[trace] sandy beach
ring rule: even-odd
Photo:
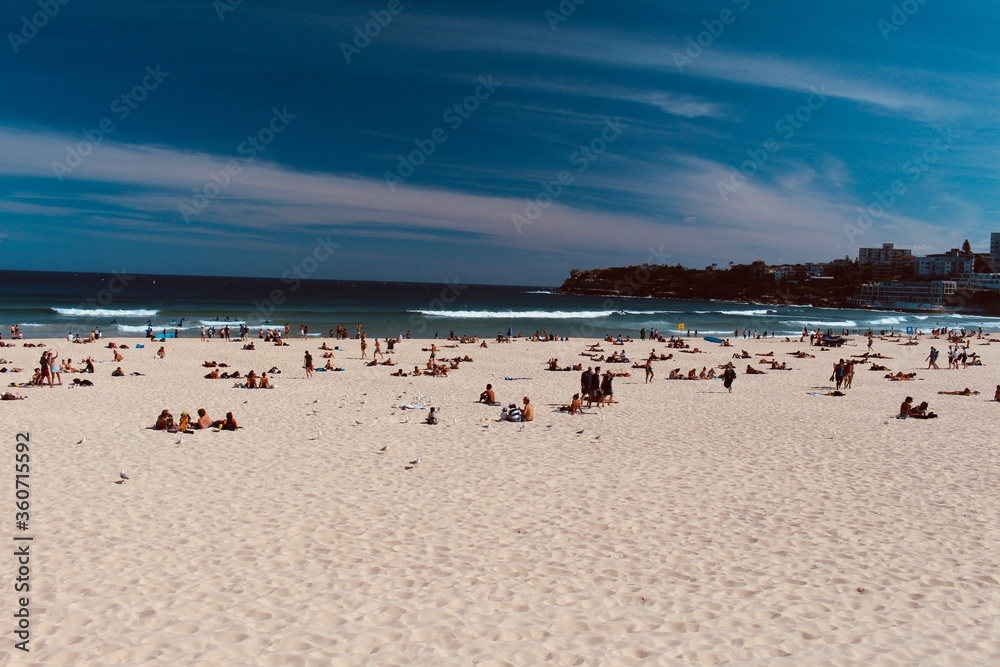
[[[439,346],[438,357],[472,356],[446,378],[389,376],[427,362],[430,340],[406,340],[395,349],[396,368],[365,367],[358,340],[290,339],[287,347],[185,339],[166,341],[166,359],[153,358],[159,343],[119,338],[83,345],[43,341],[77,364],[89,354],[98,361],[94,375],[63,374],[64,387],[15,389],[29,398],[0,404],[9,458],[18,433],[30,433],[30,654],[15,649],[8,631],[0,662],[15,665],[813,665],[986,665],[1000,662],[1000,498],[996,452],[1000,342],[971,341],[984,366],[926,371],[928,348],[947,350],[947,342],[924,336],[915,347],[876,338],[874,347],[892,371],[918,372],[912,382],[890,382],[861,363],[845,397],[827,396],[834,361],[865,352],[865,339],[828,351],[781,339],[737,340],[731,349],[690,338],[704,353],[689,354],[647,342],[601,346],[642,362],[653,347],[675,359],[655,362],[655,382],[644,384],[643,370],[581,358],[588,341]],[[579,372],[544,371],[548,358],[632,373],[614,380],[615,404],[572,416],[554,411],[579,390]],[[148,429],[164,407],[176,416],[202,408],[218,420],[231,410],[242,427],[238,432],[201,431],[182,436]],[[206,359],[229,364],[228,371],[280,369],[272,390],[239,389],[233,380],[204,380]],[[537,413],[530,424],[496,423],[500,408],[475,403],[488,382],[504,404],[530,396]],[[668,381],[669,370],[717,366],[733,360],[739,373],[730,395],[719,381]],[[0,349],[0,355],[26,372],[2,375],[4,383],[28,381],[41,351],[21,346]],[[320,366],[323,341],[340,347],[332,363],[346,369],[306,379],[301,359],[308,348]],[[938,420],[893,419],[906,395],[929,403]],[[742,348],[754,355],[771,351],[794,370],[781,372],[731,355]],[[3,605],[12,631],[14,558],[7,557]],[[122,370],[143,376],[114,377],[108,341],[127,344]],[[440,424],[423,425],[427,410],[404,410],[408,402],[438,407]],[[94,387],[65,387],[75,378],[91,379]],[[980,395],[938,395],[967,387]],[[808,360],[787,355],[799,349],[816,355]],[[748,362],[767,375],[744,375]]]

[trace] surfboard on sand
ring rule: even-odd
[[[709,342],[720,344],[724,344],[724,340],[720,338],[712,336],[704,336],[703,339]]]

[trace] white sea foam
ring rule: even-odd
[[[498,311],[476,310],[411,310],[410,312],[433,318],[460,319],[595,319],[609,317],[617,315],[657,315],[681,312],[679,311],[643,311],[621,310],[569,311]]]
[[[150,318],[156,316],[159,311],[151,309],[117,309],[95,308],[51,308],[55,313],[69,317],[110,317],[114,318],[125,317],[141,317]]]
[[[733,316],[760,315],[774,314],[769,311],[769,309],[751,309],[749,310],[728,310],[712,311],[720,314]],[[701,310],[696,312],[702,312]]]
[[[801,320],[790,320],[788,321],[782,321],[781,324],[795,324],[813,327],[837,327],[846,328],[855,327],[859,326],[855,320],[833,321]]]

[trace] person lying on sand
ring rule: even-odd
[[[892,381],[911,381],[916,379],[916,372],[904,373],[901,371],[894,374],[887,374],[883,377]]]
[[[204,376],[207,379],[220,379],[220,371],[217,367],[214,370]]]
[[[391,373],[390,376],[405,377],[409,375],[406,372],[401,369],[400,369],[395,372],[396,373]]]
[[[874,371],[891,371],[891,369],[885,366],[873,363],[869,370]]]
[[[938,394],[945,395],[956,395],[967,396],[978,395],[981,393],[978,391],[973,391],[969,388],[965,388],[964,390],[958,391],[939,391]]]
[[[119,366],[113,371],[111,375],[114,377],[123,377],[125,374],[121,367]]]
[[[802,359],[809,358],[815,358],[815,355],[809,354],[803,351],[798,351],[794,352],[790,352],[786,354]]]
[[[933,412],[928,412],[928,404],[926,401],[921,403],[917,406],[910,409],[910,418],[923,419],[931,419],[939,417]]]
[[[762,371],[752,368],[752,366],[748,365],[746,369],[745,374],[755,375],[762,374],[766,374],[766,372]]]
[[[15,393],[9,392],[4,392],[0,396],[0,400],[8,401],[13,400],[23,400],[28,397],[23,395]]]

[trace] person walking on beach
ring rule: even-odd
[[[366,337],[366,333],[362,333],[360,338],[361,352],[361,359],[367,359],[367,354],[366,352],[368,345]]]
[[[939,352],[934,346],[931,346],[930,351],[928,356],[925,360],[929,361],[928,369],[932,368],[939,369],[937,364],[937,360]]]
[[[733,366],[731,362],[727,364],[727,366],[723,374],[724,387],[728,390],[729,393],[732,393],[732,386],[733,382],[736,378],[736,373]]]
[[[381,349],[380,339],[376,338],[375,348],[373,354],[373,360],[377,357],[382,357],[384,360],[384,355]]]
[[[304,358],[304,367],[306,371],[306,378],[312,378],[314,369],[313,363],[313,359],[309,351],[306,351]]]
[[[645,383],[651,383],[653,379],[654,375],[652,364],[654,354],[651,352],[645,363]]]

